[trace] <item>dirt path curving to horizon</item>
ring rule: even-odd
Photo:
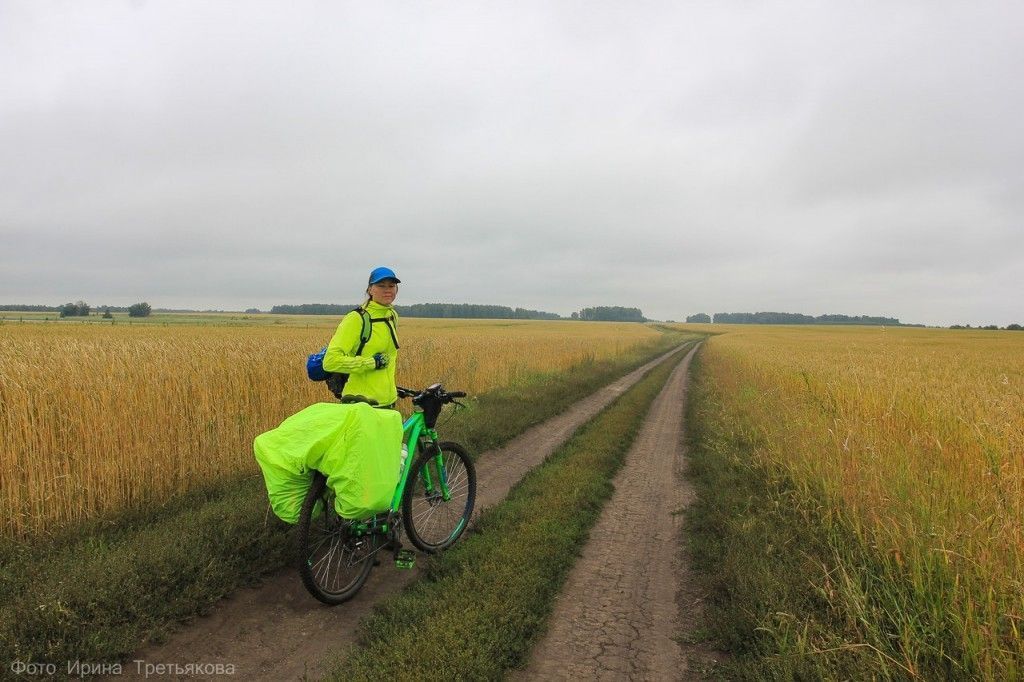
[[[419,575],[420,569],[402,572],[386,560],[374,570],[358,596],[335,608],[319,603],[304,590],[295,568],[289,567],[268,578],[259,587],[239,589],[216,605],[210,615],[200,617],[171,636],[165,644],[146,647],[130,658],[124,669],[126,674],[112,679],[131,679],[147,665],[231,664],[238,679],[269,680],[292,680],[321,677],[329,670],[325,657],[335,655],[354,642],[358,623],[385,597],[396,592]],[[502,501],[512,487],[527,473],[568,440],[577,429],[634,384],[653,367],[686,346],[688,342],[664,354],[574,404],[570,409],[527,430],[503,447],[482,454],[477,460],[478,485],[475,518],[482,509]]]
[[[694,500],[694,489],[683,476],[686,464],[683,423],[689,365],[696,348],[676,367],[652,406],[619,474],[614,479],[615,491],[590,533],[590,538],[556,602],[545,636],[534,649],[528,666],[514,675],[517,680],[670,680],[700,679],[702,667],[711,663],[712,653],[679,644],[676,639],[695,628],[694,607],[700,599],[680,550],[683,515],[679,513]],[[691,659],[701,663],[691,668]]]

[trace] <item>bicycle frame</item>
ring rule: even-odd
[[[399,482],[394,494],[390,509],[392,511],[397,511],[400,507],[411,469],[420,445],[421,435],[429,439],[431,443],[436,444],[437,440],[437,435],[435,431],[426,427],[424,416],[421,411],[416,411],[403,423],[403,442],[407,444],[408,453],[402,467]]]

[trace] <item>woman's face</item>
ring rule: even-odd
[[[397,295],[398,285],[394,280],[383,280],[369,286],[368,293],[371,299],[375,302],[382,305],[391,305]]]

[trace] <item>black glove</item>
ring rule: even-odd
[[[382,369],[388,366],[388,358],[385,354],[378,352],[372,356],[375,363],[375,369]]]

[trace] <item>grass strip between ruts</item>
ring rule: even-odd
[[[483,513],[470,536],[428,565],[427,579],[418,581],[381,605],[363,624],[358,645],[334,666],[331,676],[338,679],[494,679],[526,662],[530,650],[544,630],[555,599],[563,585],[605,503],[614,490],[612,479],[621,466],[652,402],[686,351],[676,354],[649,372],[647,376],[581,429],[540,467],[528,473],[503,502]]]
[[[111,662],[128,657],[147,641],[158,641],[176,625],[206,611],[223,596],[291,563],[293,550],[290,530],[270,514],[261,476],[247,476],[214,483],[204,489],[186,493],[162,505],[88,523],[50,538],[0,543],[0,626],[1,678],[8,674],[10,662],[54,662],[62,670],[66,661]],[[653,344],[642,346],[612,361],[586,363],[563,373],[535,376],[515,386],[493,391],[474,400],[465,418],[457,418],[439,428],[443,437],[460,440],[478,451],[504,442],[682,341],[683,335],[665,335]]]

